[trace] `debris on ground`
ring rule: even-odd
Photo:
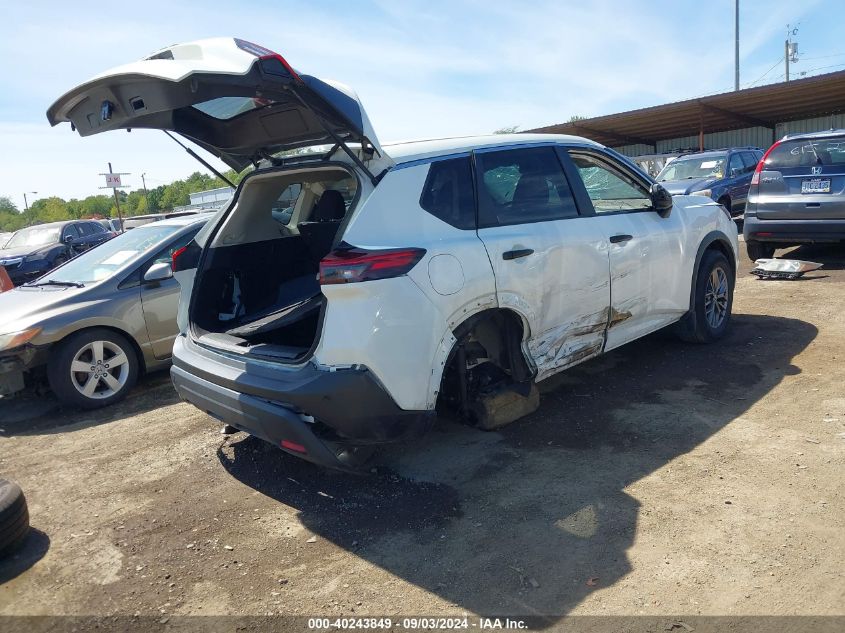
[[[800,260],[782,259],[759,259],[755,261],[756,267],[749,272],[763,279],[781,279],[794,280],[799,278],[807,272],[815,271],[823,266],[819,263]]]

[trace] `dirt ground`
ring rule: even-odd
[[[423,442],[383,452],[369,476],[358,477],[321,470],[241,433],[225,438],[211,418],[177,399],[165,373],[146,377],[122,405],[94,413],[60,409],[49,397],[0,401],[0,473],[20,483],[28,498],[34,530],[23,552],[0,564],[0,614],[152,615],[163,619],[184,614],[407,615],[544,615],[549,626],[565,615],[845,615],[845,250],[804,246],[794,255],[825,262],[825,268],[799,281],[758,281],[744,258],[737,285],[730,335],[713,346],[690,346],[660,332],[542,383],[541,409],[500,432],[487,433],[443,420]]]

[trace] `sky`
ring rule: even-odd
[[[141,3],[73,2],[0,0],[0,180],[0,196],[7,196],[22,209],[24,191],[29,200],[55,195],[66,199],[98,193],[109,161],[131,189],[140,188],[142,172],[150,189],[204,169],[160,131],[117,131],[80,139],[66,124],[51,129],[44,114],[51,103],[67,90],[110,67],[133,61],[169,44],[216,36],[236,36],[278,51],[300,72],[343,82],[356,90],[381,141],[483,134],[511,125],[525,129],[567,121],[570,117],[602,115],[734,89],[734,0],[533,0],[529,2],[487,0],[253,1],[145,0]],[[783,48],[788,24],[798,27],[799,61],[790,72],[816,74],[845,69],[845,44],[841,38],[845,2],[839,0],[740,0],[741,86],[783,80]]]

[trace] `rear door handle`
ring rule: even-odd
[[[623,243],[628,241],[632,239],[632,235],[622,234],[610,236],[609,241],[614,244],[619,243]]]
[[[532,249],[517,249],[503,252],[502,257],[505,260],[511,260],[524,257],[533,254],[534,250]]]

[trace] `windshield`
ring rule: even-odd
[[[170,225],[166,226],[152,224],[120,235],[80,255],[54,271],[43,277],[39,281],[55,281],[84,283],[93,283],[105,279],[120,269],[154,250],[164,240],[172,236],[183,227]]]
[[[702,156],[683,158],[678,158],[669,163],[657,176],[656,181],[672,181],[690,179],[715,178],[722,178],[725,171],[725,156]]]
[[[37,227],[37,226],[20,230],[15,233],[10,241],[6,244],[6,248],[14,248],[32,246],[41,246],[52,243],[58,243],[60,240],[61,227]]]
[[[840,165],[845,164],[845,136],[822,139],[803,139],[782,142],[774,147],[768,155],[765,165],[767,169],[775,169],[819,165]]]

